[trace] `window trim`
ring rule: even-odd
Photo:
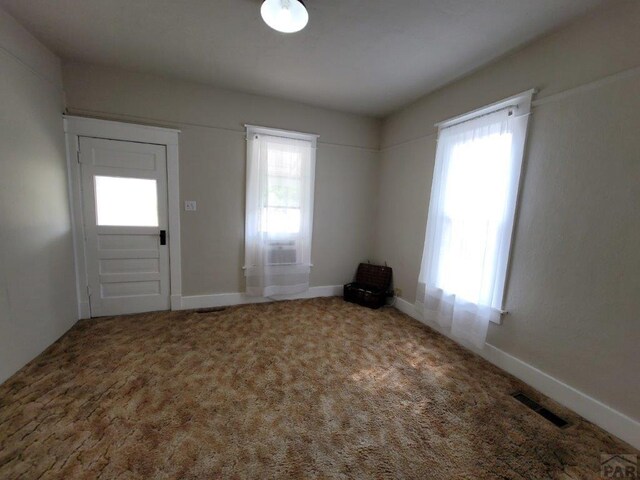
[[[251,135],[260,135],[260,134],[285,138],[290,139],[303,140],[311,142],[311,147],[315,149],[317,146],[317,140],[319,135],[311,133],[307,133],[259,126],[249,124],[245,124],[247,138]]]
[[[517,110],[517,116],[526,115],[530,113],[532,100],[533,95],[537,93],[537,89],[529,89],[529,90],[519,93],[485,106],[460,115],[455,116],[437,123],[433,125],[438,128],[438,132],[443,129],[451,127],[477,118],[506,108],[513,107]]]

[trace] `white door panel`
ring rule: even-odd
[[[169,309],[169,273],[168,244],[161,245],[161,232],[168,229],[167,213],[166,151],[164,146],[93,138],[80,137],[80,159],[82,178],[83,209],[86,239],[87,271],[90,293],[91,316],[99,316]]]

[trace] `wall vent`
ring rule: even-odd
[[[525,393],[517,392],[511,395],[517,400],[549,421],[559,428],[565,428],[569,426],[569,422],[568,422],[555,414],[524,394]]]

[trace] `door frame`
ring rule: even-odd
[[[78,303],[78,319],[91,318],[90,310],[87,267],[86,240],[82,202],[81,174],[79,159],[79,137],[88,137],[160,145],[166,147],[167,172],[168,226],[169,254],[170,298],[171,310],[177,310],[181,308],[182,283],[181,278],[180,213],[179,186],[179,138],[180,130],[161,127],[150,126],[86,117],[63,115],[67,155],[68,183],[76,277],[76,287]]]

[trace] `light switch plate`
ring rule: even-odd
[[[185,205],[184,207],[185,211],[196,211],[197,209],[197,202],[195,201],[185,201]]]

